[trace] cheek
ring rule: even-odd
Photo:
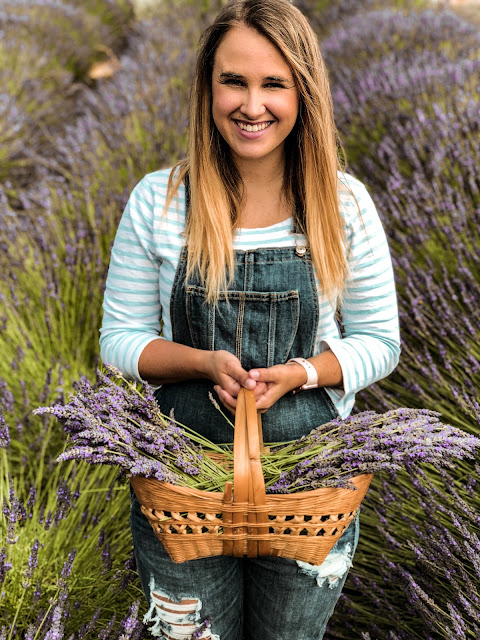
[[[292,98],[290,103],[290,107],[291,119],[292,117],[294,124],[296,121],[298,116],[300,104],[298,93],[296,93]]]
[[[296,99],[292,99],[287,101],[283,101],[271,107],[273,114],[282,119],[287,126],[293,126],[297,119],[299,107],[298,101]]]
[[[223,136],[226,128],[226,114],[224,109],[222,103],[214,100],[212,104],[212,115],[214,123],[218,131],[219,131]]]
[[[282,120],[286,123],[292,121],[290,120],[296,121],[299,109],[299,100],[298,95],[293,94],[288,96],[289,97],[279,95],[277,96],[271,96],[269,100],[265,102],[266,108],[275,116]]]
[[[229,92],[224,91],[223,88],[217,88],[213,91],[212,100],[212,109],[214,117],[223,116],[227,115],[233,111],[236,107],[235,101],[235,97]]]

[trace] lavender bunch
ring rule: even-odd
[[[380,415],[370,411],[358,414],[344,421],[336,420],[323,425],[306,436],[286,446],[275,447],[262,464],[270,493],[286,493],[311,490],[330,486],[354,488],[350,480],[354,475],[384,471],[393,472],[406,468],[413,469],[428,462],[436,468],[452,467],[454,461],[473,457],[480,444],[480,439],[451,426],[440,422],[438,413],[426,410],[410,409],[396,409]],[[278,470],[282,469],[278,478]]]
[[[83,460],[91,464],[118,465],[129,476],[139,475],[171,483],[197,487],[205,483],[215,486],[223,481],[224,471],[203,453],[202,444],[214,451],[223,450],[191,431],[175,422],[173,416],[169,418],[161,414],[150,387],[145,385],[144,392],[140,391],[135,383],[129,382],[113,367],[106,365],[106,372],[97,371],[97,384],[93,385],[84,377],[76,386],[76,392],[68,403],[38,408],[33,412],[38,415],[52,414],[62,425],[69,438],[67,450],[58,456],[57,461]]]

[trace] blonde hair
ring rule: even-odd
[[[337,147],[338,142],[328,79],[316,36],[303,14],[287,0],[231,0],[220,12],[214,22],[201,36],[190,100],[190,130],[188,155],[171,174],[168,187],[167,207],[183,180],[188,175],[190,190],[190,210],[186,230],[188,246],[187,276],[198,270],[206,288],[208,302],[216,302],[220,290],[226,289],[234,268],[233,236],[243,195],[241,178],[230,156],[230,149],[214,124],[212,113],[212,70],[216,51],[225,34],[236,25],[243,24],[254,29],[277,47],[289,65],[299,92],[299,112],[296,124],[285,141],[285,165],[283,192],[295,202],[295,225],[308,239],[312,259],[322,291],[333,302],[341,293],[348,270],[345,249],[345,233],[339,209],[338,178],[339,161]]]

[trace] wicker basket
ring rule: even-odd
[[[326,488],[290,494],[266,495],[260,456],[262,445],[261,420],[256,411],[254,393],[242,389],[238,397],[235,423],[234,446],[234,491],[231,482],[226,483],[224,492],[208,492],[170,484],[137,476],[130,479],[142,510],[173,561],[179,563],[189,560],[216,555],[232,555],[237,557],[278,556],[299,560],[316,565],[321,564],[356,514],[373,476],[369,474],[359,475],[352,479],[357,489]]]

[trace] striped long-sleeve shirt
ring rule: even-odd
[[[160,337],[171,341],[170,299],[173,282],[184,238],[185,222],[185,188],[181,186],[164,214],[164,207],[170,170],[162,170],[146,175],[132,192],[119,225],[112,252],[103,305],[104,314],[100,340],[102,360],[116,366],[127,376],[139,380],[138,363],[140,355],[148,343]],[[361,182],[346,174],[340,174],[340,208],[345,226],[350,273],[341,307],[342,331],[336,322],[335,310],[326,297],[319,296],[319,322],[317,330],[315,354],[330,348],[339,360],[343,376],[343,388],[326,388],[341,417],[345,417],[350,413],[357,391],[388,375],[398,363],[400,347],[397,305],[391,260],[385,234],[373,202]],[[293,217],[282,222],[265,228],[237,230],[234,239],[234,250],[252,250],[259,248],[295,246],[296,242],[307,244],[304,237],[292,234]]]

